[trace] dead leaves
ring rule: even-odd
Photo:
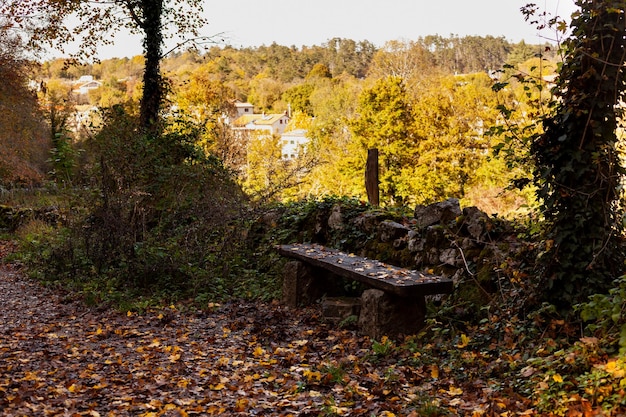
[[[531,401],[516,394],[500,376],[499,369],[509,369],[522,359],[504,352],[475,349],[480,335],[469,330],[444,344],[412,345],[415,341],[374,343],[351,332],[324,325],[315,309],[292,310],[276,304],[233,303],[213,306],[202,312],[182,312],[174,306],[144,314],[91,311],[76,303],[63,303],[64,299],[4,270],[0,275],[0,409],[5,415],[132,416],[180,416],[243,415],[308,416],[331,415],[354,416],[408,416],[431,415],[496,416],[535,415]],[[601,371],[621,379],[623,367],[608,361]],[[531,366],[518,368],[522,375],[534,376],[537,370]],[[555,373],[550,383],[559,383]]]
[[[396,416],[419,415],[421,409],[436,409],[455,414],[491,409],[484,400],[486,384],[467,387],[468,381],[455,379],[453,370],[391,344],[383,355],[376,355],[373,342],[350,331],[336,329],[320,322],[318,310],[291,310],[277,304],[236,303],[212,306],[207,311],[182,313],[175,306],[144,314],[89,311],[79,304],[63,304],[61,298],[14,275],[3,274],[0,283],[0,365],[0,408],[10,415],[131,416],[255,415],[305,416],[332,415]],[[468,336],[459,340],[460,347],[466,349],[471,342]]]

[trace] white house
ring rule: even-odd
[[[250,133],[254,132],[271,135],[282,135],[289,121],[289,117],[284,113],[280,114],[245,114],[240,116],[232,122],[231,127],[235,132],[244,133]]]
[[[94,80],[93,76],[89,75],[82,75],[74,84],[73,92],[79,94],[86,94],[90,91],[101,87],[102,83],[96,80]]]
[[[237,117],[254,114],[254,106],[250,103],[246,102],[236,101],[234,105],[236,109],[237,113]]]
[[[281,154],[283,160],[292,160],[298,157],[303,151],[310,140],[306,135],[307,131],[304,129],[297,129],[292,131],[286,132],[281,135]]]

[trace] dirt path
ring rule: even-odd
[[[408,340],[400,349],[397,344],[360,337],[353,330],[342,330],[322,322],[316,309],[289,309],[278,304],[248,303],[230,303],[207,311],[183,312],[173,306],[141,314],[92,309],[59,293],[46,289],[24,277],[18,270],[0,263],[0,416],[190,416],[194,415],[289,416],[338,416],[499,415],[506,410],[527,410],[528,401],[498,396],[490,387],[502,382],[486,380],[479,375],[493,362],[493,358],[472,352],[475,369],[448,369],[433,353],[445,347],[429,346],[422,352]]]
[[[213,312],[183,313],[173,308],[141,315],[88,309],[30,281],[10,266],[1,266],[0,271],[0,415],[17,416],[233,415],[319,415],[323,410],[341,406],[327,394],[337,383],[323,380],[319,369],[322,363],[337,364],[352,357],[344,350],[365,342],[348,331],[331,331],[317,320],[313,310],[291,311],[277,305],[253,304],[228,304]],[[380,406],[366,389],[354,383],[353,392],[362,392],[367,408],[353,402],[349,414],[364,415],[381,410]]]

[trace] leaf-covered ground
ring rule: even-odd
[[[470,349],[470,338],[464,335],[455,339],[456,345],[440,346],[414,339],[396,342],[386,340],[374,341],[358,335],[355,331],[324,323],[317,309],[290,309],[277,303],[235,302],[223,305],[208,305],[205,310],[186,311],[176,306],[140,313],[88,308],[67,295],[41,287],[9,265],[0,266],[0,414],[7,416],[169,416],[214,415],[312,416],[327,415],[356,416],[437,416],[442,415],[493,416],[534,415],[531,401],[514,393],[511,382],[501,378],[522,359],[509,353],[515,351],[515,338],[499,341],[512,347],[506,352]]]

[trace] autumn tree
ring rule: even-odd
[[[164,88],[161,76],[160,64],[164,54],[162,49],[165,37],[164,28],[169,27],[173,28],[173,36],[181,36],[188,33],[195,39],[199,39],[199,30],[205,22],[200,16],[202,11],[202,0],[107,0],[64,2],[31,0],[7,1],[2,8],[2,13],[10,17],[19,26],[30,34],[29,46],[41,48],[47,46],[58,47],[62,50],[69,42],[78,41],[79,47],[73,58],[84,59],[96,56],[99,44],[112,44],[117,33],[124,29],[143,35],[143,44],[146,61],[143,76],[143,93],[140,105],[140,124],[145,131],[155,132],[158,127],[159,112],[164,96]],[[71,16],[78,19],[77,25],[68,27],[68,21]]]
[[[183,88],[179,88],[174,99],[178,107],[186,116],[191,118],[203,127],[202,135],[198,144],[205,153],[217,156],[224,164],[235,172],[241,172],[246,162],[246,142],[242,135],[235,134],[226,123],[225,117],[235,117],[236,111],[233,102],[235,94],[220,78],[220,74],[213,72],[214,62],[212,61],[200,66],[189,75]]]
[[[381,200],[394,204],[401,202],[397,187],[397,179],[403,167],[412,162],[415,136],[414,137],[411,109],[403,78],[395,76],[390,76],[379,80],[371,87],[362,92],[358,100],[357,117],[351,122],[351,129],[358,147],[355,153],[355,163],[364,167],[364,161],[368,149],[375,148],[379,150],[381,158]]]
[[[580,11],[572,17],[571,35],[564,44],[565,60],[559,74],[555,91],[558,97],[555,113],[543,121],[544,133],[535,139],[531,151],[536,163],[535,177],[546,223],[545,236],[545,253],[541,258],[542,274],[549,299],[564,308],[584,300],[588,295],[610,288],[613,279],[624,270],[624,252],[621,243],[623,227],[623,204],[620,199],[624,171],[617,148],[618,140],[616,133],[618,121],[623,115],[622,99],[625,87],[624,65],[626,54],[624,0],[578,0]]]
[[[491,81],[485,72],[462,76],[432,76],[425,85],[412,100],[413,132],[416,139],[413,146],[414,157],[411,164],[404,165],[398,177],[398,193],[405,201],[413,203],[431,203],[452,197],[463,198],[474,177],[475,171],[485,163],[491,147],[490,141],[485,134],[486,127],[494,124],[497,117],[495,94],[491,90]]]
[[[50,161],[52,166],[51,175],[56,181],[68,183],[71,181],[72,173],[75,163],[75,151],[73,147],[74,138],[71,132],[75,126],[76,104],[72,91],[71,86],[58,80],[50,80],[46,83],[42,82],[39,94],[39,101],[42,107],[44,117],[49,129],[49,135],[52,146]]]
[[[28,75],[31,71],[30,64],[21,54],[23,48],[22,41],[10,27],[5,20],[0,19],[0,184],[32,183],[41,181],[45,176],[47,166],[46,161],[50,147],[50,143],[34,89],[28,85],[29,80]]]
[[[423,80],[431,76],[437,71],[435,57],[424,45],[418,42],[411,41],[407,42],[395,41],[389,41],[380,49],[374,54],[367,76],[376,79],[390,76],[399,77],[407,81],[408,88],[413,90],[420,87]]]

